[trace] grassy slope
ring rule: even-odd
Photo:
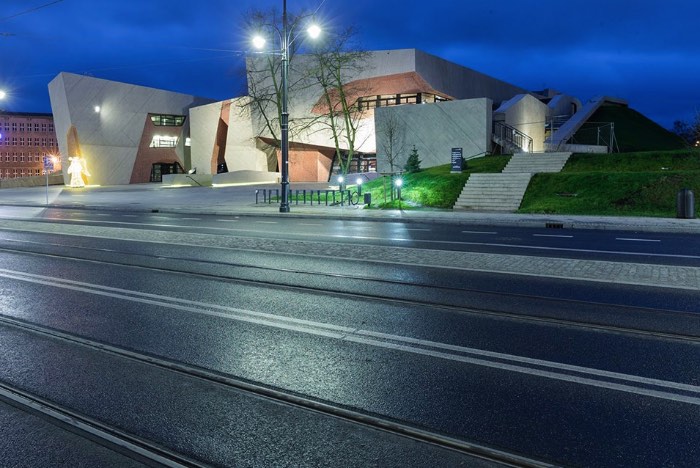
[[[588,122],[615,122],[615,135],[620,152],[628,152],[681,149],[686,146],[685,142],[676,135],[634,110],[626,107],[614,106],[603,106],[594,113]],[[581,144],[597,144],[598,132],[597,128],[600,124],[587,124],[574,135],[573,142]],[[607,139],[608,129],[604,128],[600,130],[604,139]]]
[[[519,212],[538,213],[585,214],[674,217],[676,212],[676,193],[682,188],[690,188],[700,197],[700,152],[686,150],[682,151],[637,153],[605,155],[574,155],[561,174],[537,174],[532,180]],[[696,202],[696,212],[700,216],[700,205]]]
[[[511,156],[487,156],[468,161],[468,168],[460,174],[450,174],[450,165],[438,166],[422,170],[416,173],[404,174],[403,178],[402,199],[401,208],[419,208],[423,207],[438,208],[451,208],[461,192],[468,178],[471,173],[500,172],[505,166]],[[388,178],[380,178],[364,185],[363,192],[371,191],[373,208],[399,208],[399,202],[391,202],[388,188],[389,184]],[[387,203],[384,202],[386,194]]]

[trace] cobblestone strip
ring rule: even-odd
[[[700,290],[700,268],[692,267],[571,259],[498,254],[419,249],[411,248],[362,245],[362,260],[396,264],[418,265],[489,272],[522,274],[535,276],[665,287],[696,290]],[[43,223],[8,220],[0,220],[0,229],[149,242],[188,246],[201,246],[340,258],[357,259],[357,249],[335,242],[268,239],[123,228]]]

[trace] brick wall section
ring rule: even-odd
[[[184,127],[166,126],[155,126],[147,114],[144,125],[144,129],[138,149],[130,181],[130,184],[139,183],[146,183],[150,181],[151,168],[154,163],[172,163],[179,162],[184,168],[184,164],[177,155],[175,147],[171,148],[151,148],[150,145],[155,135],[168,136],[175,136],[181,139]],[[177,144],[183,144],[179,140]]]

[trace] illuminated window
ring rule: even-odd
[[[186,117],[177,115],[150,115],[151,120],[155,126],[178,126],[178,127],[183,125]]]
[[[174,136],[161,136],[157,135],[153,137],[150,146],[152,148],[172,148],[177,147],[178,137]]]

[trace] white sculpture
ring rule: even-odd
[[[79,188],[85,186],[82,176],[83,174],[88,177],[91,175],[87,169],[86,163],[84,159],[78,156],[74,157],[69,157],[70,164],[67,171],[71,176],[70,187],[75,187]]]

